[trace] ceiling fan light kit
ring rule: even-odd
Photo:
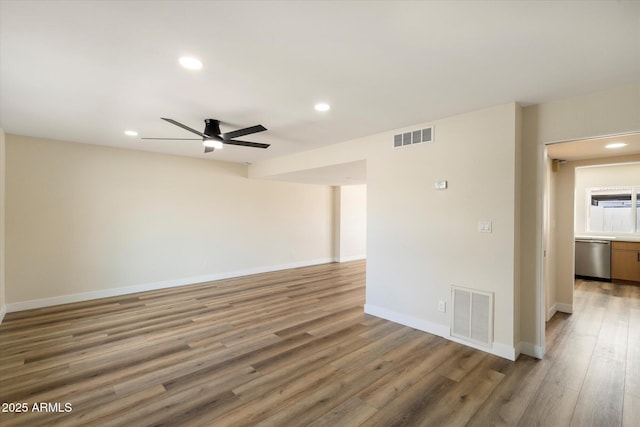
[[[211,139],[205,139],[203,142],[203,146],[208,147],[210,147],[216,149],[223,149],[223,145],[222,141]]]
[[[214,151],[214,149],[222,149],[224,144],[266,149],[271,145],[267,144],[236,140],[236,138],[268,130],[264,126],[260,125],[253,126],[226,133],[221,133],[219,125],[219,120],[213,119],[205,119],[205,127],[204,132],[200,132],[188,126],[169,118],[160,118],[174,125],[182,128],[201,137],[205,148],[203,152],[208,153]],[[142,139],[165,140],[195,140],[192,138],[142,138]]]

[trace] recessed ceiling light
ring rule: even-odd
[[[187,56],[179,58],[179,62],[181,66],[187,69],[192,70],[198,70],[202,69],[203,65],[201,61],[199,59],[192,57],[185,57]]]
[[[612,149],[621,148],[627,145],[627,144],[622,142],[618,142],[616,143],[612,143],[605,145],[605,148]]]
[[[137,132],[133,130],[127,130],[123,133],[125,133],[125,135],[133,137],[138,136],[138,132]]]
[[[317,103],[314,107],[316,111],[323,112],[330,110],[330,105],[326,103]]]

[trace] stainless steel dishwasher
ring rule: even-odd
[[[597,278],[607,280],[611,280],[611,241],[592,239],[576,239],[575,244],[575,276]]]

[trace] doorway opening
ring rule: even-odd
[[[620,241],[626,237],[640,240],[640,229],[637,225],[638,217],[637,193],[634,189],[640,186],[640,133],[621,135],[550,144],[545,146],[544,203],[543,237],[545,255],[544,260],[544,300],[545,320],[549,320],[558,312],[571,313],[575,311],[574,299],[575,279],[575,240],[580,238],[597,240]],[[606,148],[615,143],[619,148]]]

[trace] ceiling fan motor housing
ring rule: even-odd
[[[208,136],[214,137],[218,137],[221,133],[219,125],[220,122],[218,120],[210,119],[205,119],[205,127],[204,134]]]

